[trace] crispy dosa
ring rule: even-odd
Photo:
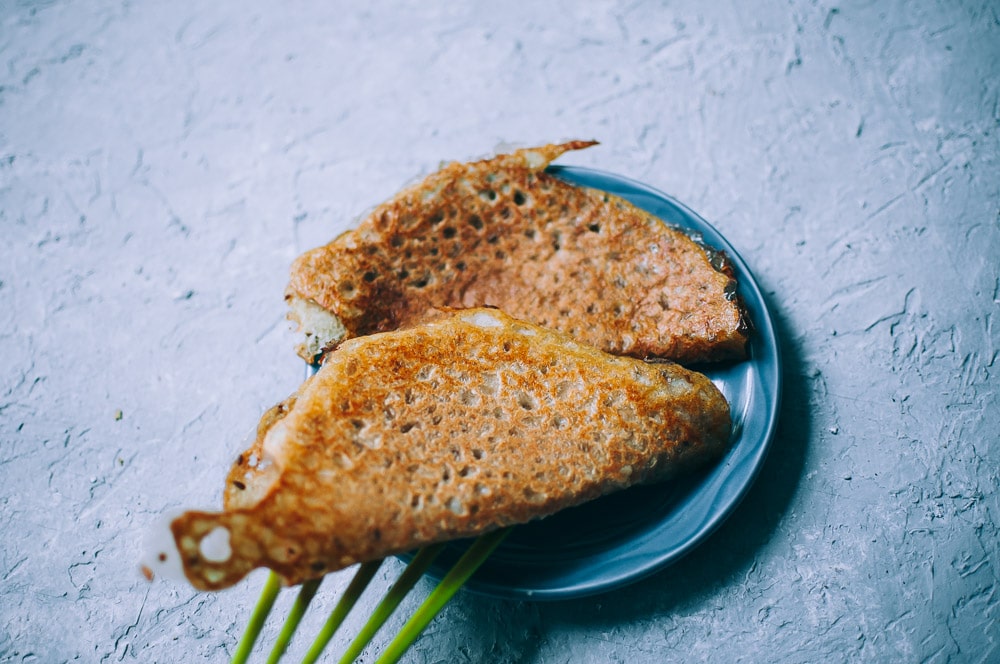
[[[263,416],[254,445],[240,456],[228,476],[222,512],[187,512],[170,522],[171,545],[154,554],[154,561],[180,562],[189,581],[199,589],[220,589],[234,584],[254,568],[269,567],[291,585],[363,561],[403,552],[436,542],[479,535],[507,525],[523,523],[636,484],[661,480],[721,457],[728,445],[731,427],[728,403],[707,377],[671,363],[653,363],[607,354],[557,331],[518,320],[491,308],[440,313],[437,319],[405,329],[347,340],[329,354],[322,368],[293,395]]]
[[[613,354],[665,358],[686,363],[744,358],[748,331],[734,279],[723,254],[704,247],[686,234],[617,196],[571,184],[544,170],[549,163],[564,152],[589,147],[595,142],[577,141],[522,150],[473,163],[451,163],[374,209],[358,226],[295,260],[286,294],[291,314],[305,337],[298,354],[312,362],[342,340],[410,325],[435,307],[496,306],[516,317],[559,330]]]

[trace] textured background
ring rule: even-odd
[[[144,531],[168,508],[216,504],[224,471],[262,410],[294,389],[301,377],[281,298],[289,262],[298,252],[328,240],[369,208],[441,160],[482,156],[504,141],[527,144],[571,137],[600,139],[603,145],[563,160],[637,178],[676,196],[717,226],[744,255],[769,298],[784,342],[786,396],[772,453],[750,495],[727,523],[694,554],[642,584],[593,598],[554,604],[508,602],[461,594],[428,629],[406,661],[586,662],[739,661],[998,661],[998,529],[1000,280],[1000,10],[995,2],[700,2],[472,3],[453,8],[338,2],[52,2],[0,1],[0,662],[224,661],[239,636],[263,577],[218,595],[199,594],[180,584],[143,582],[135,568]],[[313,634],[348,577],[328,580],[303,628]],[[374,582],[381,590],[399,571],[395,561]]]

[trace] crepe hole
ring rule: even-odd
[[[430,255],[435,256],[439,255],[439,251],[438,247],[434,246],[436,247],[431,247],[429,251]]]
[[[558,251],[562,248],[561,241],[561,234],[555,232],[552,236],[552,247],[554,251]]]
[[[442,229],[442,234],[445,239],[449,239],[454,238],[457,233],[457,229],[451,226],[447,226]]]
[[[469,506],[469,515],[473,515],[477,514],[480,510],[480,509],[479,505],[475,504]]]
[[[419,422],[409,422],[404,424],[400,428],[400,432],[405,434],[416,427],[419,426]]]
[[[510,352],[511,348],[511,344],[510,343],[505,341],[502,345],[503,351],[506,352]]]
[[[534,503],[538,503],[543,502],[546,498],[546,494],[536,491],[530,487],[525,487],[523,490],[523,495],[529,502]]]
[[[445,215],[441,212],[437,212],[430,216],[428,220],[431,225],[436,225],[443,221]]]
[[[457,515],[460,515],[464,513],[464,507],[461,501],[457,497],[453,497],[448,499],[446,503],[446,507],[452,512]]]
[[[500,211],[500,216],[505,219],[509,218],[511,216],[511,212],[510,208],[506,207],[503,207]]]
[[[455,264],[455,269],[460,272],[465,270],[466,266],[466,264],[462,261],[460,261]]]
[[[410,501],[410,505],[414,510],[418,510],[422,509],[423,505],[423,496],[419,494],[413,494]]]
[[[529,239],[534,239],[536,235],[536,233],[535,229],[533,229],[529,228],[524,231],[524,236]]]
[[[537,407],[538,404],[532,396],[523,392],[518,392],[516,396],[517,396],[518,405],[525,410],[532,410]]]
[[[235,479],[232,483],[235,488],[242,491],[246,489],[246,485],[242,482]]]
[[[497,250],[495,253],[495,257],[499,260],[504,260],[506,257],[506,253],[501,250]]]
[[[398,248],[402,246],[404,242],[403,236],[395,235],[390,239],[390,245],[394,248]]]
[[[468,219],[468,224],[477,230],[482,230],[484,226],[483,220],[477,215],[473,214]]]
[[[587,226],[588,230],[594,233],[599,233],[600,231],[600,225],[597,223],[592,223]]]
[[[459,476],[464,478],[468,477],[474,473],[475,469],[471,466],[465,466],[459,470]]]
[[[347,296],[353,295],[355,289],[355,285],[350,281],[344,281],[339,284],[338,289],[341,294]]]
[[[476,448],[472,449],[472,455],[474,459],[478,460],[482,460],[484,458],[485,454],[483,450]]]
[[[412,285],[417,288],[422,288],[428,285],[430,281],[431,277],[429,272],[412,282]]]
[[[398,274],[398,278],[401,280],[408,278],[410,274],[408,270],[404,269],[401,269]]]
[[[519,190],[515,190],[513,196],[513,200],[515,204],[519,206],[524,204],[527,200],[525,194]]]
[[[451,469],[447,466],[445,466],[442,472],[442,480],[445,482],[449,482],[452,478]]]
[[[324,570],[326,566],[324,562],[320,561],[315,561],[310,564],[311,570],[315,572],[320,572]]]
[[[480,483],[476,483],[474,490],[476,494],[484,496],[490,495],[491,491],[489,487],[485,485]]]
[[[562,429],[567,425],[568,421],[565,417],[561,416],[555,416],[551,421],[552,428],[557,429]]]
[[[499,391],[500,381],[499,376],[495,373],[491,373],[484,376],[483,377],[481,382],[480,389],[483,393],[491,395],[495,394]]]
[[[363,277],[364,281],[368,282],[372,282],[378,277],[378,273],[370,270],[364,273]]]

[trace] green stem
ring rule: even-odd
[[[327,645],[369,583],[383,561],[379,560],[363,563],[358,570],[318,635],[303,660],[303,664],[314,664],[319,658]]]
[[[266,581],[260,597],[251,615],[250,620],[231,660],[231,664],[245,664],[251,652],[281,588],[279,575],[272,571]]]
[[[399,578],[373,612],[369,619],[349,646],[339,662],[341,664],[350,664],[360,655],[376,633],[388,619],[408,593],[422,576],[446,544],[442,543],[427,547],[419,551],[407,566]]]
[[[310,580],[303,583],[290,612],[280,632],[267,660],[267,664],[277,664],[285,652],[310,603],[315,595],[322,581],[322,578]]]
[[[431,621],[500,543],[511,529],[505,528],[487,534],[477,539],[421,605],[374,664],[393,664],[398,661]]]

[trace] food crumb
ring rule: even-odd
[[[116,409],[114,415],[115,422],[116,421],[121,421],[123,418],[123,411],[120,409]]]

